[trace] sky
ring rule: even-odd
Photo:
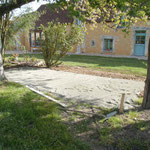
[[[48,2],[41,0],[38,1],[40,2],[34,1],[36,2],[32,2],[28,4],[24,5],[20,8],[14,10],[14,14],[17,15],[21,14],[24,10],[27,10],[25,9],[29,7],[33,10],[31,11],[35,11],[43,4],[49,3]]]

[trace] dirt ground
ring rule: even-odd
[[[62,65],[58,67],[54,67],[52,68],[53,70],[62,71],[71,72],[79,74],[85,74],[99,76],[104,77],[115,78],[126,79],[133,80],[144,81],[145,79],[145,77],[138,76],[126,74],[123,74],[115,72],[109,72],[97,70],[90,69],[85,67],[80,67],[68,66]]]
[[[114,72],[108,71],[110,70],[106,71],[96,70],[84,67],[79,67],[71,66],[61,65],[57,67],[53,67],[52,70],[63,71],[75,73],[79,74],[83,74],[99,76],[103,77],[114,78],[125,79],[132,80],[143,81],[147,78],[143,76],[141,76],[131,75],[122,73]],[[9,67],[9,65],[4,66],[6,70],[7,69],[13,68],[26,67],[33,67],[42,68],[46,68],[44,63],[42,62],[39,64],[38,65],[30,62],[31,63],[26,63],[10,62],[12,63]]]

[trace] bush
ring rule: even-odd
[[[82,43],[83,41],[83,27],[78,25],[72,24],[66,25],[68,24],[62,24],[58,22],[57,23],[51,22],[49,22],[47,27],[41,26],[42,31],[43,31],[41,39],[41,48],[43,55],[45,61],[46,67],[51,68],[49,67],[57,66],[61,63],[60,60],[63,56],[65,56],[68,51],[72,51],[77,45]]]
[[[33,63],[37,62],[37,58],[33,56],[32,58],[31,56],[31,62]]]
[[[18,61],[19,54],[12,54],[12,56],[7,57],[6,61],[10,62],[13,61]]]
[[[27,64],[30,60],[30,56],[26,55],[23,55],[23,59]]]

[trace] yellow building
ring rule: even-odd
[[[93,30],[91,29],[90,25],[86,24],[87,32],[88,33],[84,33],[85,36],[84,43],[74,49],[74,53],[81,54],[79,53],[94,54],[117,55],[130,56],[147,56],[148,45],[149,41],[150,33],[150,26],[141,23],[134,25],[133,26],[130,30],[129,34],[125,33],[122,32],[122,28],[121,27],[117,29],[103,30],[103,27],[99,22],[97,26],[98,27]],[[40,38],[41,34],[42,31],[38,30],[38,27],[42,24],[46,26],[48,22],[49,22],[58,18],[61,23],[73,23],[73,19],[68,17],[68,13],[69,12],[60,10],[59,13],[53,12],[48,9],[46,5],[42,5],[38,10],[39,11],[47,10],[45,14],[41,15],[40,19],[36,22],[36,26],[34,30],[29,33],[27,37],[23,36],[22,41],[22,43],[28,50],[33,51],[39,50],[40,45],[39,44],[37,39]],[[77,18],[75,23],[80,24],[80,22]]]
[[[122,32],[122,28],[116,29],[103,30],[103,26],[100,24],[98,24],[98,27],[93,30],[90,27],[90,25],[86,25],[87,31],[87,32],[85,35],[85,41],[83,45],[85,45],[78,48],[78,49],[77,53],[87,53],[115,55],[135,56],[147,56],[148,46],[150,35],[150,27],[149,27],[145,24],[137,24],[133,26],[130,30],[129,34]]]

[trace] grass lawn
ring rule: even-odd
[[[136,110],[138,109],[128,111],[123,114],[118,114],[112,117],[107,120],[100,116],[102,115],[106,115],[118,109],[116,109],[96,108],[100,110],[98,111],[97,111],[96,115],[92,117],[86,116],[82,113],[72,113],[72,117],[71,114],[69,117],[70,121],[76,120],[75,121],[76,125],[74,128],[75,132],[82,136],[82,135],[87,137],[89,136],[91,140],[95,139],[96,140],[95,145],[98,144],[103,147],[102,148],[102,149],[111,150],[150,150],[150,137],[149,139],[150,133],[150,110]],[[79,105],[76,109],[77,110],[79,109]],[[82,111],[84,109],[80,106]],[[89,111],[91,108],[90,107],[89,105]],[[95,149],[99,150],[99,148]],[[88,109],[87,107],[86,112]],[[95,128],[95,133],[94,131]]]
[[[111,72],[118,72],[120,73],[133,75],[140,76],[146,76],[146,72],[147,62],[144,60],[140,60],[132,58],[112,58],[108,57],[94,56],[88,56],[74,55],[66,56],[62,59],[64,65],[73,66],[79,66],[86,67],[91,69],[104,71]],[[43,59],[41,54],[31,54],[28,56],[33,57],[34,57],[38,59]],[[20,55],[20,59],[23,59],[23,55]]]
[[[100,123],[101,127],[99,131],[100,137],[100,143],[104,145],[111,145],[116,148],[125,150],[150,150],[150,140],[149,138],[150,122],[149,118],[145,118],[143,114],[147,115],[150,113],[148,112],[139,112],[135,110],[133,110],[128,112],[127,112],[122,115],[117,115],[104,122],[101,119]]]
[[[88,150],[89,148],[84,144],[77,139],[73,138],[72,134],[68,131],[68,127],[63,122],[60,113],[59,108],[56,104],[51,102],[44,98],[32,92],[23,86],[18,84],[9,82],[5,83],[0,82],[0,149],[7,150],[65,150]]]
[[[64,64],[66,65],[75,66],[81,66],[86,67],[97,70],[117,72],[128,74],[131,74],[139,76],[145,76],[146,74],[146,70],[147,62],[143,60],[139,60],[131,58],[112,58],[108,57],[94,56],[88,56],[74,55],[70,55],[72,56],[67,56],[62,59]]]
[[[96,107],[91,107],[91,105],[86,104],[74,105],[73,109],[76,110],[69,112],[64,116],[60,110],[58,105],[34,93],[25,87],[15,83],[9,82],[0,82],[0,146],[0,150],[67,150],[89,150],[90,148],[84,143],[79,140],[80,138],[83,141],[88,141],[88,145],[93,149],[97,150],[104,149],[131,150],[150,150],[150,110],[137,110],[137,109],[126,112],[123,114],[118,114],[114,116],[107,120],[105,120],[103,116],[115,110]],[[135,103],[141,104],[141,100]],[[94,111],[94,115],[90,114]],[[65,124],[63,120],[65,120]]]

